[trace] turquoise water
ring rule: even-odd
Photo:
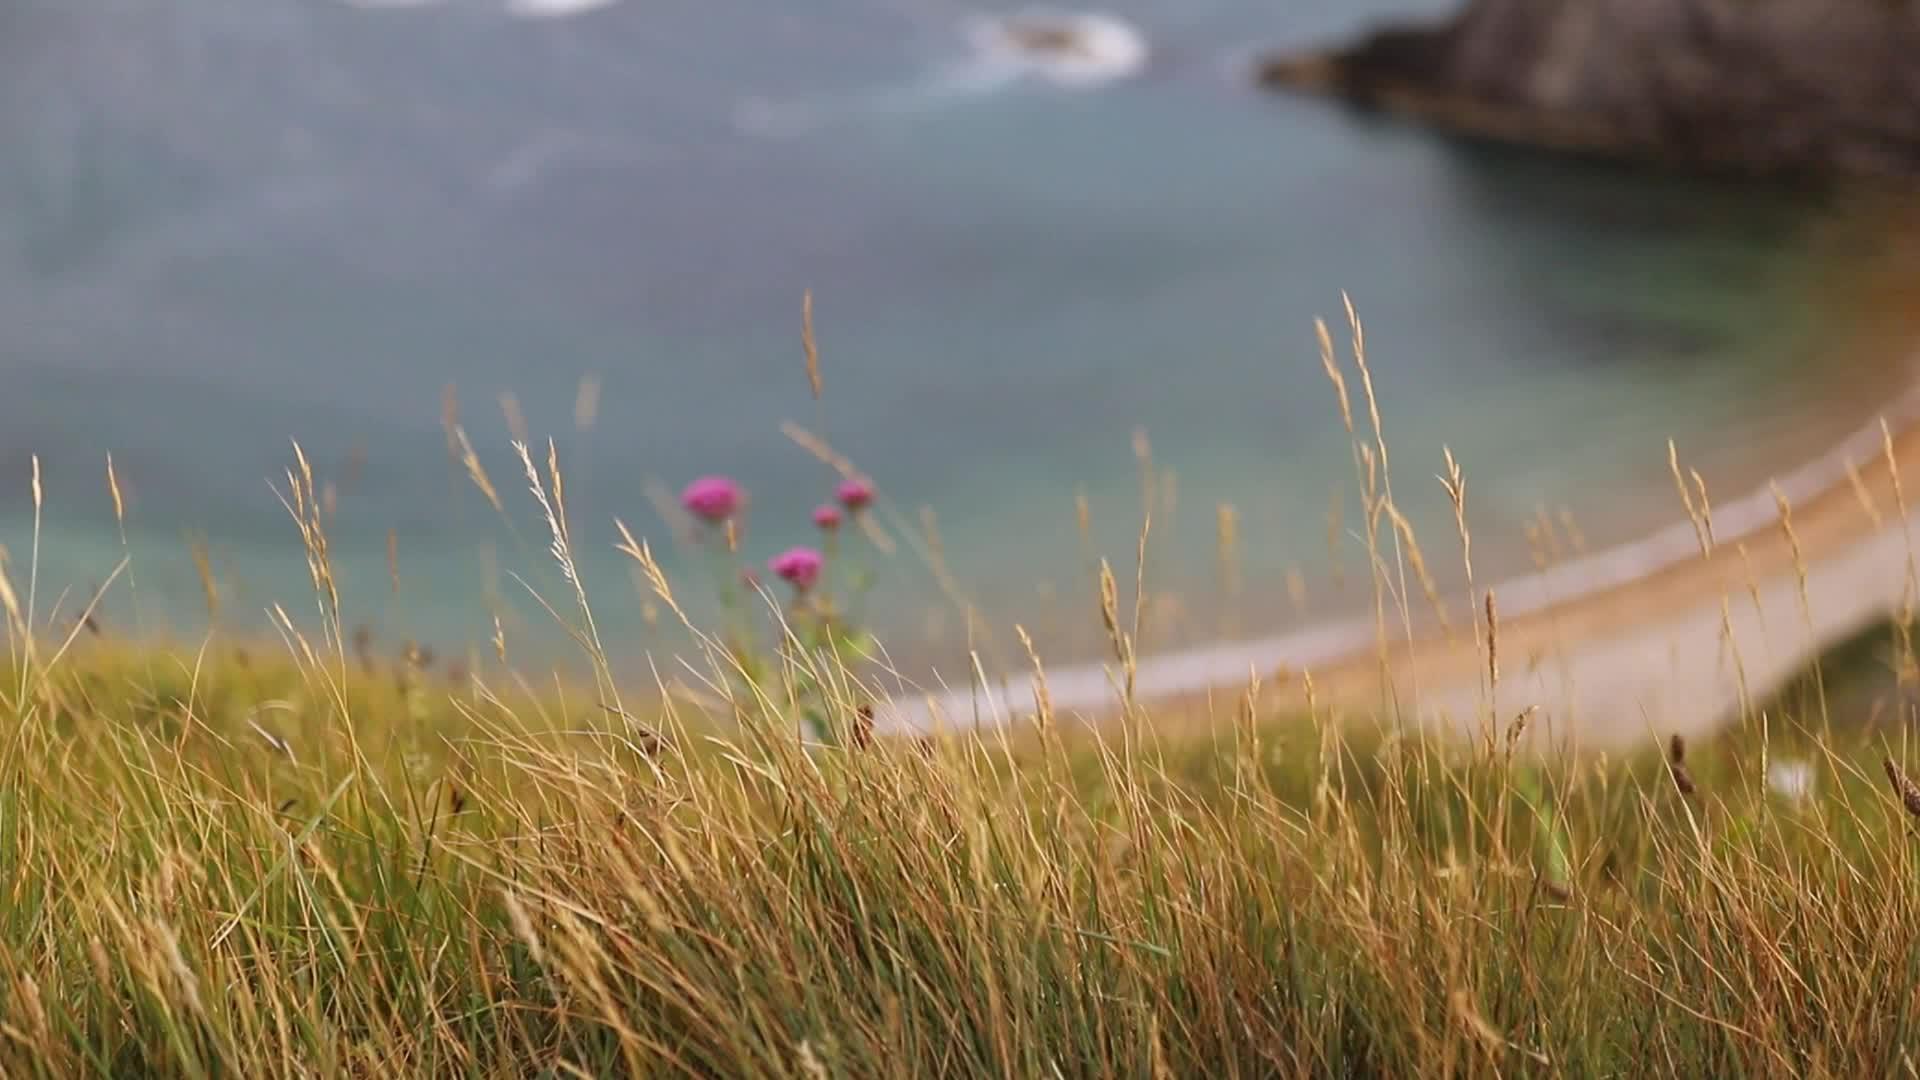
[[[678,640],[648,623],[611,525],[616,516],[666,550],[671,534],[645,496],[710,471],[738,475],[755,498],[744,552],[755,561],[809,535],[804,516],[835,476],[780,432],[783,419],[817,430],[871,473],[905,521],[932,507],[947,564],[995,628],[1022,621],[1059,653],[1091,649],[1091,550],[1130,565],[1141,515],[1135,429],[1167,470],[1150,545],[1167,641],[1266,630],[1352,608],[1363,568],[1348,542],[1342,591],[1328,551],[1328,504],[1354,472],[1311,327],[1325,315],[1343,341],[1342,289],[1360,305],[1402,498],[1427,530],[1436,564],[1452,551],[1433,476],[1445,442],[1467,466],[1482,575],[1529,565],[1520,526],[1542,506],[1571,509],[1591,546],[1629,538],[1676,513],[1664,444],[1673,435],[1718,491],[1745,488],[1855,428],[1903,377],[1904,354],[1828,347],[1843,310],[1829,284],[1875,243],[1834,240],[1831,207],[1802,194],[1636,173],[1466,145],[1315,102],[1250,93],[1234,67],[1255,46],[1329,40],[1402,5],[1136,2],[1111,5],[1154,44],[1146,72],[1094,90],[973,75],[965,7],[904,0],[827,0],[811,5],[628,1],[573,18],[528,20],[473,0],[383,10],[321,0],[24,0],[0,13],[0,526],[19,575],[31,542],[30,455],[45,468],[40,601],[101,581],[122,554],[103,476],[109,450],[127,492],[134,589],[114,593],[110,625],[192,632],[207,616],[189,538],[204,537],[228,626],[255,626],[271,601],[309,612],[298,538],[272,490],[298,440],[338,492],[331,537],[350,619],[454,648],[490,637],[496,612],[525,656],[558,641],[513,575],[560,593],[497,399],[514,394],[533,440],[558,442],[581,567],[614,651],[628,658]],[[903,659],[953,659],[967,636],[923,569],[906,553],[881,564],[872,611]],[[441,419],[446,386],[517,521],[505,529],[449,458]],[[1215,508],[1225,501],[1242,516],[1240,594],[1228,597],[1215,566]],[[800,297],[813,290],[827,393],[810,399],[798,337]],[[700,561],[671,556],[684,595],[701,596]],[[574,417],[582,378],[599,380],[593,423]],[[1305,614],[1284,601],[1289,569],[1307,585]],[[1091,507],[1091,540],[1075,528],[1076,494]],[[399,552],[400,592],[389,585],[388,534]]]

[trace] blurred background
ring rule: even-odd
[[[0,530],[18,577],[34,546],[31,456],[45,471],[38,593],[74,608],[123,555],[104,465],[110,451],[124,492],[133,588],[116,590],[103,617],[117,630],[191,635],[215,620],[257,630],[266,604],[304,599],[305,554],[276,494],[298,440],[331,493],[329,525],[349,622],[454,652],[491,638],[497,614],[523,657],[564,643],[513,575],[553,589],[545,536],[508,442],[556,440],[583,574],[613,654],[633,658],[675,639],[614,549],[616,517],[649,539],[696,599],[706,564],[679,548],[657,502],[702,473],[737,476],[753,497],[742,554],[754,563],[813,534],[806,516],[838,476],[781,431],[792,420],[852,458],[881,488],[895,554],[846,538],[878,576],[865,613],[904,667],[954,662],[970,642],[965,620],[914,551],[932,549],[992,628],[1023,622],[1056,658],[1096,651],[1095,555],[1130,568],[1144,509],[1139,448],[1156,467],[1148,577],[1159,644],[1267,633],[1367,605],[1351,452],[1313,330],[1320,316],[1346,350],[1345,290],[1358,306],[1398,484],[1442,577],[1459,559],[1435,474],[1449,445],[1467,471],[1481,577],[1531,569],[1543,514],[1574,547],[1619,544],[1679,518],[1666,440],[1720,493],[1742,493],[1870,423],[1906,385],[1911,359],[1898,258],[1912,246],[1901,216],[1808,187],[1723,181],[1476,145],[1325,102],[1258,92],[1244,70],[1255,50],[1337,40],[1384,18],[1445,11],[1430,0],[1121,0],[1101,13],[1146,59],[1077,73],[1024,62],[990,43],[995,7],[902,0],[556,3],[496,0],[9,0],[0,15]],[[448,452],[449,401],[517,521],[502,524]],[[799,313],[810,289],[826,391],[816,404],[804,373]],[[1229,569],[1217,533],[1223,504],[1239,522]],[[938,542],[903,542],[931,520]]]

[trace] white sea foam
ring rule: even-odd
[[[505,11],[514,17],[532,19],[554,19],[578,16],[612,6],[618,0],[506,0]]]
[[[1072,13],[1038,9],[1007,16],[986,17],[975,20],[968,30],[979,63],[1033,76],[1068,88],[1092,88],[1132,76],[1144,69],[1150,51],[1145,37],[1135,26],[1105,13]]]
[[[1093,89],[1133,75],[1143,69],[1149,53],[1144,35],[1128,23],[1106,14],[1033,11],[1011,16],[976,17],[962,25],[970,52],[909,83],[839,98],[782,101],[758,97],[744,98],[733,107],[733,124],[741,133],[763,137],[797,137],[849,118],[912,114],[990,96],[1029,78],[1067,89]]]
[[[744,134],[772,138],[789,138],[811,133],[840,120],[865,116],[909,115],[990,94],[1018,78],[1018,72],[975,63],[943,70],[911,85],[867,93],[848,98],[811,101],[777,101],[759,97],[744,98],[734,106],[732,117],[734,128]]]

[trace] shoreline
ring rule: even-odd
[[[1560,736],[1608,743],[1644,730],[1592,712],[1619,712],[1621,694],[1672,698],[1672,687],[1708,679],[1712,687],[1689,686],[1695,699],[1638,711],[1657,726],[1701,733],[1721,722],[1731,682],[1743,702],[1763,697],[1834,644],[1897,608],[1908,574],[1898,570],[1920,521],[1912,500],[1904,523],[1896,509],[1897,476],[1920,475],[1920,384],[1912,384],[1873,419],[1824,452],[1782,473],[1773,482],[1711,507],[1712,551],[1703,555],[1693,522],[1684,518],[1623,544],[1493,583],[1498,613],[1497,651],[1506,670],[1493,702],[1501,714],[1534,708],[1562,720]],[[1445,725],[1487,713],[1486,653],[1480,587],[1473,598],[1475,633],[1443,632],[1429,613],[1409,627],[1390,613],[1383,659],[1380,626],[1372,616],[1359,616],[1241,641],[1222,641],[1142,658],[1136,669],[1136,698],[1176,717],[1208,716],[1208,703],[1221,694],[1241,695],[1254,672],[1269,689],[1261,705],[1305,707],[1305,694],[1293,673],[1311,673],[1319,706],[1338,708],[1367,698],[1409,700],[1420,723]],[[1034,678],[1025,670],[992,686],[893,700],[881,718],[892,729],[922,730],[1009,723],[1033,711]],[[1055,709],[1091,720],[1120,709],[1118,681],[1110,661],[1045,671],[1045,683]],[[1818,602],[1801,600],[1801,572],[1840,579]],[[1775,488],[1788,502],[1795,538],[1781,530]],[[1462,596],[1444,598],[1457,613]]]

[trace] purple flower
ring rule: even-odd
[[[873,501],[874,491],[870,483],[863,479],[856,478],[843,481],[837,488],[836,496],[840,503],[849,510],[857,513],[865,508]]]
[[[808,547],[794,547],[776,556],[768,562],[769,568],[777,575],[794,586],[796,590],[804,592],[816,582],[824,567],[825,559],[818,550]]]
[[[823,531],[831,532],[837,530],[842,522],[842,516],[839,508],[831,504],[824,504],[817,507],[812,513],[812,522]]]
[[[691,513],[709,523],[719,523],[732,517],[739,510],[743,497],[742,490],[736,482],[726,476],[705,476],[695,480],[684,489],[681,496],[682,505]]]

